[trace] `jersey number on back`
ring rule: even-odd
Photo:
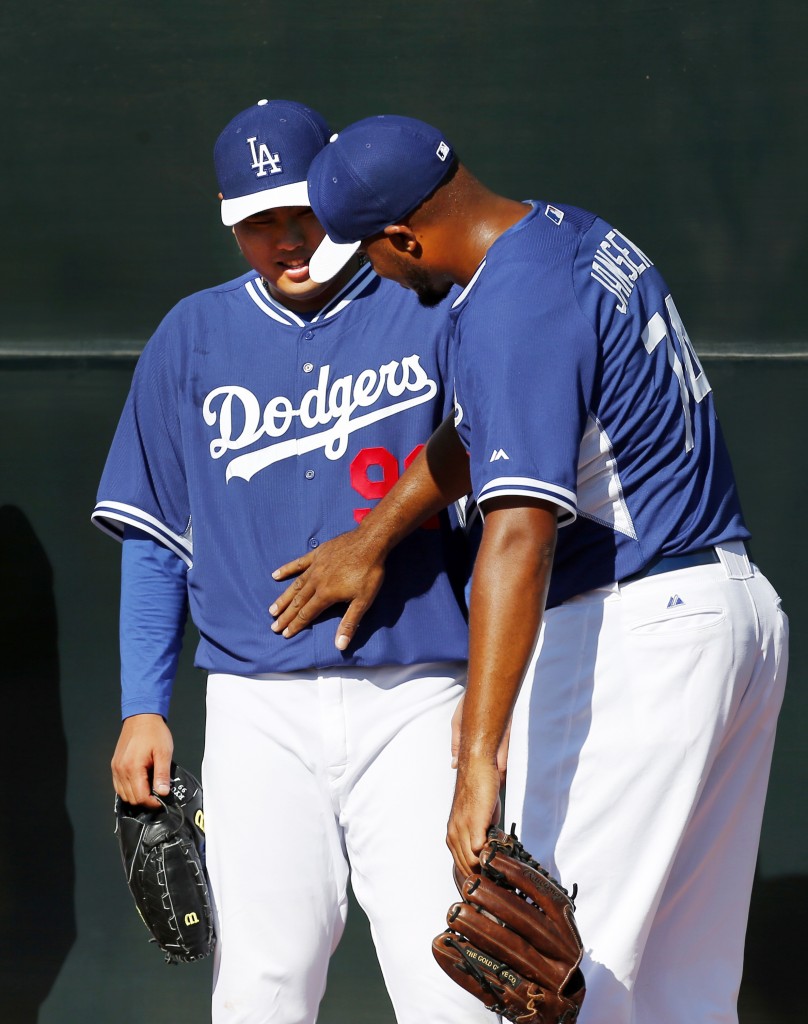
[[[397,459],[390,451],[383,447],[369,447],[361,450],[352,461],[350,467],[350,478],[352,487],[365,499],[382,499],[399,479],[400,473]],[[408,468],[425,445],[419,443],[404,460],[404,469]],[[371,508],[357,508],[353,513],[356,523],[360,522],[369,512]],[[433,516],[421,526],[426,529],[437,529],[439,524],[437,516]]]
[[[711,387],[693,347],[671,295],[666,295],[665,302],[668,318],[657,312],[651,318],[642,333],[642,341],[648,353],[652,353],[663,340],[666,342],[668,361],[678,381],[685,422],[685,451],[690,452],[694,446],[690,400],[690,395],[698,404],[711,391]],[[678,341],[682,356],[680,358],[673,340],[674,336]]]

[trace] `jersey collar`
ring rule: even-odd
[[[320,311],[307,320],[303,318],[277,301],[265,287],[259,275],[245,282],[245,288],[251,299],[267,316],[280,323],[294,327],[304,327],[311,323],[322,322],[336,315],[349,305],[352,301],[369,289],[378,277],[368,263],[359,269],[338,294],[331,299]]]

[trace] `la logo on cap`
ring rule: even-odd
[[[252,157],[252,161],[251,166],[257,170],[256,177],[261,177],[282,172],[283,168],[280,160],[279,153],[271,153],[266,143],[262,143],[256,150],[257,135],[247,139]],[[268,165],[269,171],[266,170]]]

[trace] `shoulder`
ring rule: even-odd
[[[208,309],[227,302],[233,298],[247,298],[250,284],[258,279],[255,271],[251,271],[234,279],[195,292],[179,300],[166,316],[163,322],[194,315],[197,310]]]
[[[175,345],[188,335],[189,331],[220,316],[232,317],[234,309],[241,305],[246,309],[252,304],[249,295],[249,284],[257,278],[255,272],[250,272],[230,281],[207,288],[191,294],[179,300],[163,317],[149,342],[150,347],[156,344]]]
[[[502,268],[504,272],[513,271],[513,264],[521,264],[545,273],[557,266],[568,266],[587,239],[599,218],[591,212],[573,206],[536,200],[530,202],[533,208],[530,213],[497,240],[488,252],[486,273],[482,277],[492,277]]]

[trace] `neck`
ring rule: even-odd
[[[428,212],[436,214],[431,223],[438,224],[442,237],[441,251],[446,254],[446,269],[453,280],[463,287],[467,285],[491,246],[509,229],[530,212],[530,206],[492,192],[477,179],[461,164],[452,180],[435,196],[434,207]]]
[[[467,231],[463,265],[464,280],[457,282],[465,286],[469,281],[493,244],[508,230],[521,220],[529,212],[530,207],[522,203],[502,197],[495,197],[497,202],[488,204],[480,212],[478,218],[470,221]]]

